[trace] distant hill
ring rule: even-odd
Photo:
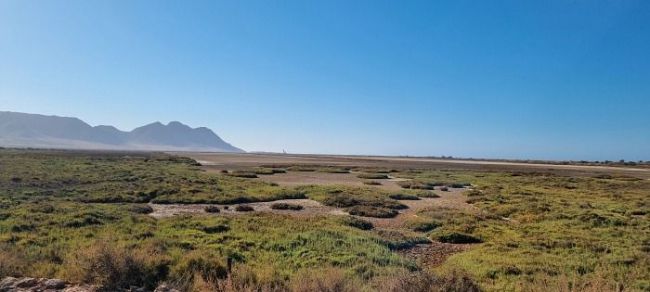
[[[157,122],[137,128],[130,132],[121,131],[112,126],[91,126],[77,118],[0,111],[0,146],[9,147],[23,147],[46,148],[81,149],[130,150],[188,151],[243,152],[242,150],[231,145],[223,140],[211,130],[205,127],[193,128],[176,121],[168,123],[167,125]]]

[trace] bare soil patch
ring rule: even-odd
[[[600,174],[622,175],[646,179],[650,179],[650,169],[626,167],[569,165],[553,164],[542,164],[518,162],[450,159],[442,159],[406,157],[358,156],[330,155],[284,154],[262,153],[213,153],[179,152],[174,154],[190,157],[207,166],[213,166],[231,169],[237,169],[255,167],[272,164],[277,165],[321,165],[353,167],[375,167],[393,169],[438,169],[461,170],[496,171],[519,172],[548,172],[560,175],[573,176],[592,176]]]
[[[342,185],[360,187],[366,187],[370,186],[364,183],[365,180],[357,177],[357,173],[335,173],[313,172],[299,172],[291,171],[286,173],[276,174],[268,176],[260,176],[259,180],[276,183],[281,186],[319,185]],[[393,178],[382,180],[380,185],[372,185],[369,187],[374,187],[390,191],[398,191],[402,188],[396,183],[399,181],[403,181],[405,179]]]
[[[465,251],[471,248],[472,244],[455,244],[443,243],[435,241],[429,244],[419,244],[412,248],[398,251],[399,254],[416,262],[419,266],[428,267],[433,267],[438,266],[445,262],[447,258],[456,253]]]
[[[268,202],[263,202],[247,203],[246,205],[253,207],[254,212],[263,212],[290,215],[299,217],[304,216],[333,215],[346,215],[347,213],[341,209],[332,207],[326,206],[316,201],[308,199],[295,199],[291,200],[280,200]],[[236,205],[199,204],[148,204],[155,210],[148,215],[157,218],[161,218],[187,214],[192,214],[197,215],[204,214],[209,214],[217,216],[233,216],[249,214],[252,212],[239,212],[235,210]],[[271,206],[276,203],[287,203],[299,205],[304,208],[300,210],[288,210],[272,209]],[[208,206],[217,206],[221,211],[217,213],[209,213],[204,210]]]

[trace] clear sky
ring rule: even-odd
[[[0,0],[0,110],[4,110],[78,117],[92,125],[110,124],[126,131],[149,122],[178,120],[193,126],[208,126],[233,145],[252,151],[283,151],[306,153],[416,155],[451,155],[459,157],[650,160],[650,0],[452,1],[133,1],[56,1]]]

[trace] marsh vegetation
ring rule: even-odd
[[[592,175],[568,176],[552,173],[517,173],[502,171],[403,169],[390,175],[404,180],[402,192],[389,192],[377,186],[347,186],[317,185],[286,187],[252,178],[205,172],[191,159],[157,153],[112,153],[21,150],[0,149],[0,276],[58,277],[72,282],[93,284],[110,291],[140,287],[150,289],[162,283],[184,290],[214,289],[226,291],[244,287],[281,291],[313,291],[314,287],[344,287],[343,291],[363,290],[396,291],[444,291],[481,289],[490,291],[539,290],[607,291],[620,289],[642,291],[650,288],[650,200],[650,181],[642,178]],[[339,216],[322,215],[301,217],[253,211],[232,217],[212,208],[200,214],[153,218],[148,203],[224,204],[235,210],[245,208],[247,203],[304,198],[340,208],[351,215]],[[431,264],[424,258],[400,256],[402,251],[443,247],[460,245],[468,247],[445,255],[444,260]],[[432,200],[443,200],[462,186],[462,207],[430,205],[413,211],[405,203],[425,204]],[[276,209],[298,211],[300,205],[277,204]],[[292,171],[306,171],[300,167],[264,167]],[[393,220],[390,225],[378,225],[374,220]],[[407,210],[418,216],[399,216]],[[379,169],[363,169],[369,173],[381,173]],[[435,190],[442,186],[448,187],[450,192]]]

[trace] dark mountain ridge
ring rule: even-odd
[[[193,151],[236,152],[243,152],[243,150],[233,146],[223,140],[211,130],[205,127],[193,128],[176,121],[171,122],[166,125],[156,122],[137,128],[130,132],[122,131],[112,126],[101,125],[93,127],[77,118],[0,111],[0,146],[11,147],[26,147],[49,148],[125,150]]]

